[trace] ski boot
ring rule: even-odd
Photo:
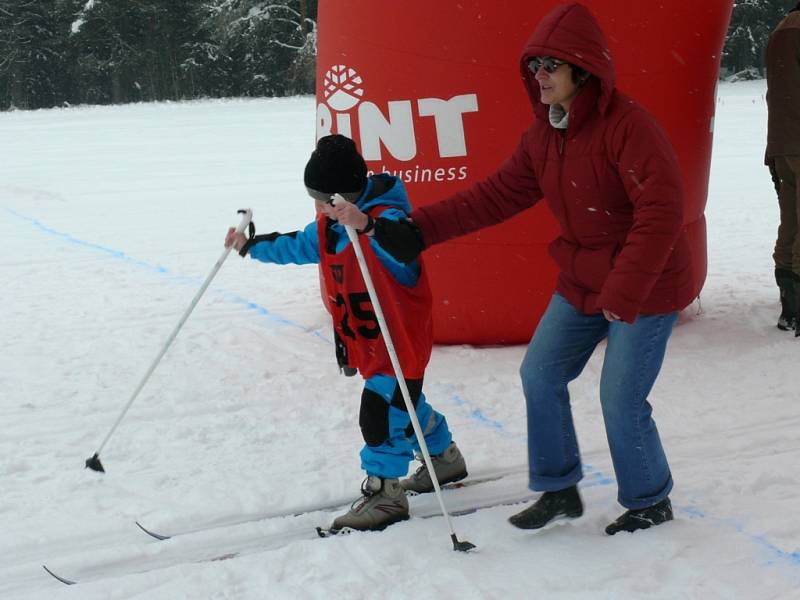
[[[455,442],[451,442],[445,451],[438,455],[430,456],[439,484],[442,485],[462,480],[468,475],[464,458]],[[417,494],[428,493],[434,491],[433,482],[424,460],[422,465],[409,477],[399,482],[405,491]],[[417,456],[417,460],[422,460],[422,456]]]
[[[349,511],[335,519],[331,527],[331,531],[337,531],[347,528],[354,530],[370,530],[379,531],[392,524],[409,518],[409,505],[403,489],[397,479],[384,479],[377,476],[368,476],[361,485],[362,497],[354,502]]]

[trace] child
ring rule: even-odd
[[[422,259],[399,263],[381,248],[372,236],[376,218],[395,220],[406,218],[411,209],[403,184],[398,178],[385,173],[368,177],[366,165],[352,140],[339,134],[321,137],[305,168],[304,181],[308,194],[316,201],[317,219],[301,231],[246,237],[230,228],[224,244],[254,259],[275,264],[320,264],[328,306],[333,322],[336,356],[341,372],[351,377],[358,370],[364,379],[359,420],[365,444],[359,456],[367,477],[360,488],[363,496],[348,512],[335,519],[331,529],[381,530],[390,524],[410,518],[406,490],[422,493],[434,490],[425,463],[410,477],[400,482],[418,445],[354,251],[345,230],[337,220],[344,216],[363,224],[357,233],[406,381],[440,484],[460,480],[467,476],[466,464],[450,433],[444,416],[433,410],[422,393],[423,377],[432,349],[432,299]],[[348,201],[333,205],[330,198],[337,193]]]

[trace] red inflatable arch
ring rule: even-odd
[[[372,171],[389,171],[403,178],[415,207],[434,202],[490,174],[509,155],[534,115],[520,77],[518,63],[523,45],[541,17],[559,3],[554,0],[502,2],[479,0],[432,2],[375,2],[371,0],[341,0],[320,3],[317,72],[317,137],[338,132],[354,138]],[[715,91],[721,50],[732,7],[731,0],[620,0],[615,2],[586,0],[608,39],[616,66],[618,87],[636,98],[653,113],[670,135],[679,157],[686,188],[686,222],[693,251],[698,294],[706,277],[706,237],[704,216],[712,140]],[[543,203],[506,223],[432,248],[425,253],[434,294],[435,340],[440,343],[498,344],[527,343],[553,291],[556,271],[545,247],[558,234],[555,223]]]

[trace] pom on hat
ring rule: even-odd
[[[336,134],[323,137],[318,141],[316,149],[312,153],[304,172],[304,183],[307,188],[324,193],[343,193],[360,192],[366,184],[367,168],[365,161],[359,153],[354,142],[346,136]]]

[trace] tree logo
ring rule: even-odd
[[[333,65],[325,74],[323,82],[323,95],[326,102],[333,110],[340,112],[348,111],[357,105],[364,93],[362,86],[363,80],[354,69],[343,65]]]
[[[393,160],[408,163],[419,154],[417,134],[422,127],[428,131],[433,127],[434,139],[423,137],[422,144],[434,143],[440,159],[462,158],[468,156],[465,127],[465,115],[478,112],[478,96],[475,92],[459,93],[448,98],[424,97],[408,99],[387,99],[365,98],[363,79],[356,69],[343,64],[334,64],[326,71],[318,88],[318,97],[316,127],[317,139],[335,132],[355,140],[365,161],[382,161],[387,153]],[[450,163],[430,166],[415,164],[401,171],[404,182],[464,180],[467,175],[467,166]],[[433,156],[434,148],[426,148],[428,156]],[[382,172],[389,172],[383,164]]]

